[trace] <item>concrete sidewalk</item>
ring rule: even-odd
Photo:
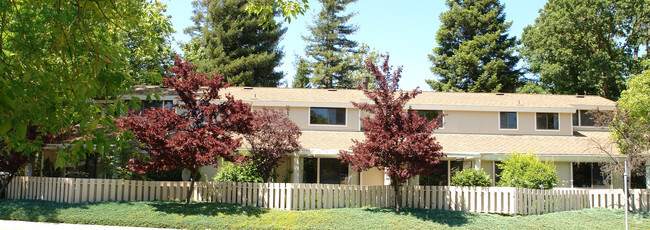
[[[0,220],[0,229],[5,230],[23,230],[27,229],[44,230],[74,230],[81,229],[104,230],[159,230],[162,228],[153,228],[131,227],[114,226],[92,225],[75,224],[55,223],[33,222],[20,221],[16,221]]]

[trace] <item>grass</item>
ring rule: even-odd
[[[0,200],[0,219],[11,220],[126,226],[199,229],[248,228],[315,229],[463,229],[622,229],[624,222],[624,210],[589,209],[540,215],[522,216],[505,216],[501,215],[439,210],[406,209],[398,214],[391,209],[373,208],[339,209],[300,211],[288,211],[249,207],[229,204],[205,203],[192,203],[188,207],[177,201],[131,202],[110,202],[71,204],[41,201],[15,200]],[[632,212],[630,216],[630,229],[650,229],[650,213]]]

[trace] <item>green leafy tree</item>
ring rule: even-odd
[[[314,25],[307,26],[311,33],[311,36],[303,36],[303,40],[308,44],[305,51],[308,64],[306,72],[310,73],[309,79],[312,87],[323,88],[353,88],[355,83],[349,75],[363,66],[354,63],[352,59],[353,55],[358,52],[357,48],[358,42],[350,40],[345,36],[351,35],[356,32],[357,27],[347,24],[348,20],[355,15],[353,13],[342,15],[345,11],[348,4],[356,2],[356,0],[319,0],[323,8],[318,15],[313,21]]]
[[[486,172],[481,169],[477,170],[473,168],[469,168],[471,169],[466,169],[456,173],[452,178],[451,184],[455,186],[476,186],[487,187],[492,185],[492,180]]]
[[[295,69],[297,70],[292,83],[292,88],[307,88],[310,86],[309,77],[310,73],[309,64],[304,58],[298,56],[298,60],[296,64],[297,68]]]
[[[509,157],[501,164],[496,164],[501,170],[499,185],[506,187],[516,187],[538,189],[552,189],[558,182],[557,173],[552,162],[541,162],[539,158],[532,153],[524,154],[515,152],[507,156]]]
[[[274,87],[278,86],[283,76],[282,72],[274,71],[280,64],[283,53],[278,44],[286,29],[279,23],[263,26],[264,17],[249,14],[246,10],[247,0],[200,0],[193,3],[195,7],[193,20],[195,24],[184,31],[194,37],[188,44],[182,45],[186,55],[186,59],[197,65],[197,71],[204,73],[209,72],[217,72],[227,77],[227,81],[237,86],[267,86]]]
[[[442,24],[437,32],[436,37],[439,47],[434,48],[429,58],[433,63],[431,70],[439,79],[426,81],[435,91],[493,92],[514,92],[520,84],[521,71],[515,67],[519,59],[514,53],[517,38],[509,36],[507,32],[513,22],[505,22],[504,5],[500,4],[498,0],[447,0],[446,4],[450,9],[439,16]]]
[[[283,21],[290,22],[292,18],[296,19],[298,15],[303,15],[309,8],[308,4],[308,0],[251,0],[247,8],[247,12],[261,16],[264,20],[262,22],[264,26],[275,24],[275,20],[276,12],[279,12],[280,16],[285,20]]]
[[[538,81],[526,81],[526,83],[520,87],[516,89],[516,93],[537,94],[548,94],[550,93],[548,87],[542,83]]]
[[[639,73],[643,70],[642,61],[648,59],[647,52],[641,52],[643,46],[648,50],[650,15],[650,2],[642,0],[550,0],[540,12],[540,16],[536,19],[534,25],[525,28],[521,41],[522,45],[520,53],[528,64],[531,72],[538,75],[542,82],[549,85],[552,93],[563,94],[584,94],[599,95],[616,101],[624,87],[625,77]]]
[[[45,137],[73,131],[76,136],[86,136],[75,140],[69,148],[59,151],[56,163],[57,167],[84,159],[87,154],[101,154],[111,146],[103,134],[114,128],[113,119],[128,108],[119,100],[118,95],[126,94],[128,88],[139,80],[131,73],[140,73],[139,65],[130,65],[135,58],[159,50],[147,48],[140,53],[132,51],[133,45],[153,47],[160,39],[134,41],[130,39],[162,35],[168,30],[168,19],[160,13],[164,7],[157,2],[116,0],[112,1],[33,1],[7,0],[0,2],[0,85],[0,154],[6,155],[17,152],[30,157],[41,150]],[[154,21],[163,28],[145,24]],[[99,99],[107,103],[99,103],[90,99]]]

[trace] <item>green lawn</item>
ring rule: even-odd
[[[407,209],[397,213],[390,209],[371,208],[318,210],[308,211],[285,211],[226,204],[204,203],[194,203],[186,207],[180,202],[167,201],[145,202],[113,202],[70,204],[40,201],[14,200],[0,200],[0,219],[15,220],[127,226],[200,229],[247,228],[281,228],[366,229],[440,229],[453,228],[476,229],[517,229],[521,230],[536,229],[623,229],[624,215],[623,210],[591,209],[530,216],[506,216],[455,211]],[[650,215],[646,213],[630,213],[630,229],[650,229]]]

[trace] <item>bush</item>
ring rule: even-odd
[[[539,158],[531,153],[527,154],[520,154],[516,152],[508,156],[507,160],[502,163],[497,165],[501,170],[499,186],[541,189],[552,189],[558,182],[557,174],[554,166],[552,162],[541,162]]]
[[[466,169],[456,173],[453,175],[451,183],[455,186],[476,186],[487,187],[492,185],[492,180],[486,172],[481,169],[477,170],[473,168],[469,168],[471,169]]]
[[[251,161],[234,164],[235,163],[230,162],[225,162],[219,169],[214,179],[215,181],[220,182],[224,181],[241,182],[256,182],[260,183],[263,182],[262,176],[255,166]]]

